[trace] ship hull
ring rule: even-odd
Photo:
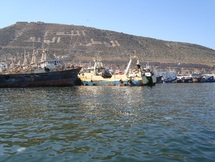
[[[48,72],[36,73],[16,74],[6,74],[0,75],[0,88],[6,88],[25,87],[64,87],[76,85],[76,83],[78,80],[78,74],[81,68],[77,68],[61,71],[56,71]]]
[[[151,77],[136,78],[132,79],[126,77],[126,75],[122,75],[121,77],[116,76],[116,75],[111,78],[103,78],[99,76],[95,76],[93,77],[91,76],[87,77],[86,74],[83,78],[83,74],[80,78],[81,82],[82,80],[82,85],[91,86],[152,86],[156,84],[156,77],[153,76]]]
[[[118,81],[104,80],[93,80],[89,81],[82,81],[82,85],[89,86],[126,86],[130,85],[130,83],[126,81]]]
[[[156,83],[156,77],[154,76],[148,77],[144,76],[140,79],[139,77],[139,79],[135,79],[131,81],[130,82],[131,86],[154,86]]]

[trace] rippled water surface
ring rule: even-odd
[[[11,162],[18,161],[39,162],[58,161],[56,162],[71,161],[120,161],[124,162],[141,161],[180,161],[193,162],[200,161],[207,162],[214,161],[215,157],[215,83],[208,83],[197,84],[193,83],[191,84],[158,84],[152,88],[148,87],[89,87],[53,88],[40,88],[0,89],[0,161]]]

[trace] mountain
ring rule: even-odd
[[[18,22],[10,26],[0,29],[0,59],[3,60],[14,57],[21,57],[25,53],[32,54],[33,49],[40,49],[44,48],[48,50],[51,58],[62,58],[66,60],[72,60],[77,63],[83,63],[93,61],[94,56],[98,55],[102,58],[103,62],[120,65],[127,63],[131,54],[135,50],[137,55],[141,58],[140,61],[145,63],[148,62],[158,69],[173,68],[178,69],[182,68],[193,69],[212,71],[215,69],[215,50],[198,45],[189,43],[177,42],[160,40],[141,36],[136,36],[118,32],[93,28],[89,27],[72,25],[52,24],[41,22]]]

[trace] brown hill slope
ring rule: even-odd
[[[16,24],[0,29],[0,58],[3,59],[12,57],[23,54],[24,50],[31,54],[33,49],[35,49],[44,47],[49,50],[49,53],[52,53],[51,57],[63,57],[69,60],[73,59],[75,61],[87,62],[92,61],[92,59],[97,53],[101,56],[104,62],[115,62],[120,64],[128,61],[129,57],[134,49],[143,62],[150,62],[157,66],[178,66],[180,62],[180,66],[192,66],[198,68],[204,67],[213,69],[215,64],[215,50],[210,49],[199,45],[177,42],[166,41],[132,35],[111,31],[92,28],[88,27],[71,25],[49,24],[41,22],[17,22]]]

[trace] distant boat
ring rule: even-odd
[[[192,83],[193,81],[192,80],[192,76],[190,75],[182,75],[178,74],[177,76],[176,83]]]
[[[73,67],[75,66],[68,67],[64,67],[64,66],[61,62],[57,60],[47,61],[46,58],[46,51],[43,50],[42,55],[40,62],[36,62],[36,54],[33,54],[32,61],[31,63],[28,63],[27,59],[25,56],[22,66],[19,61],[17,64],[14,64],[13,59],[12,62],[9,67],[5,62],[0,64],[0,88],[4,88],[11,87],[11,88],[18,87],[48,87],[55,86],[53,87],[66,86],[71,86],[75,85],[78,80],[78,73],[80,72],[81,68],[82,67]]]
[[[194,73],[190,75],[177,75],[177,83],[198,83],[211,82],[215,82],[215,76],[212,74],[196,74]]]
[[[151,70],[149,66],[147,66],[144,68],[140,67],[139,61],[136,56],[132,56],[134,57],[131,57],[128,63],[127,67],[124,72],[122,71],[118,71],[112,72],[110,69],[103,67],[103,63],[102,63],[101,59],[98,58],[94,60],[94,66],[89,68],[82,68],[82,69],[79,75],[78,75],[83,85],[96,86],[143,86],[147,85],[151,86],[155,85],[156,81],[156,78]],[[136,69],[131,69],[131,64],[133,59],[137,59]]]
[[[176,76],[176,72],[174,71],[164,71],[162,72],[155,72],[156,77],[157,79],[157,83],[174,83],[176,81],[177,77]]]
[[[156,84],[157,80],[156,75],[155,77],[154,73],[148,63],[144,68],[142,67],[141,66],[139,60],[137,56],[132,56],[129,61],[126,70],[125,68],[125,73],[127,77],[129,80],[131,86],[154,86]],[[131,64],[134,59],[136,59],[136,68],[132,69],[130,68]]]
[[[203,74],[200,82],[209,82],[207,83],[215,82],[215,74]]]
[[[193,73],[191,75],[192,81],[193,83],[197,83],[201,82],[202,76],[201,74]]]

